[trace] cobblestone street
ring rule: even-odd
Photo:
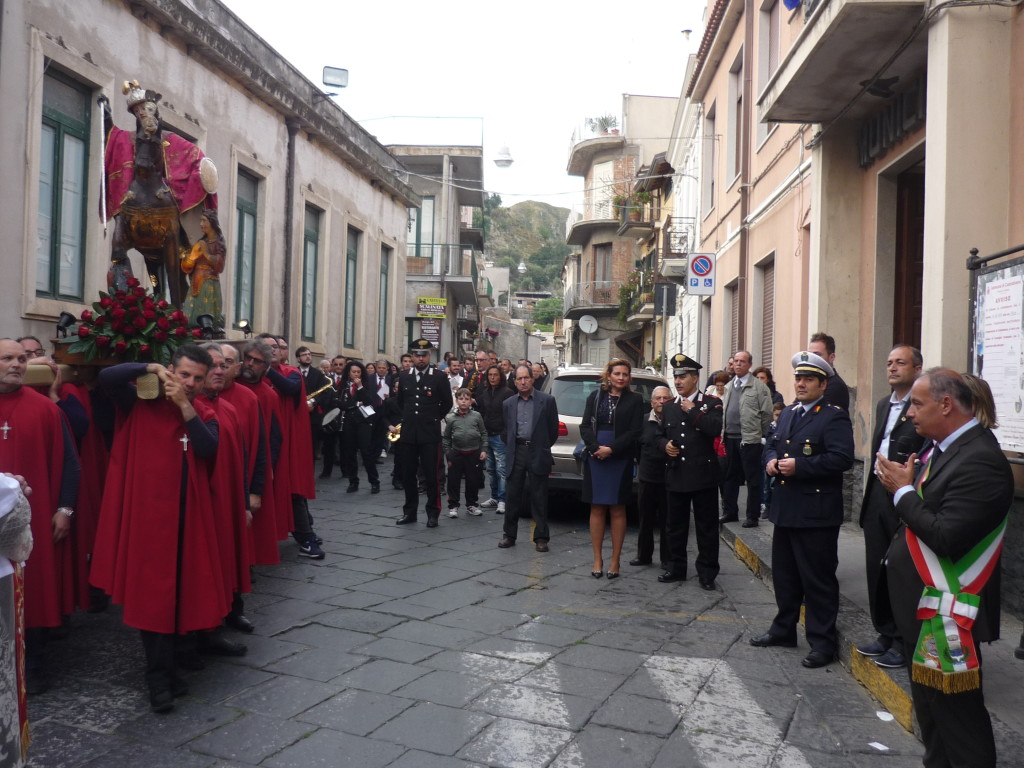
[[[593,579],[586,516],[567,503],[553,516],[550,554],[535,553],[523,520],[517,547],[498,550],[502,518],[489,510],[480,518],[441,519],[438,529],[393,525],[401,504],[401,492],[344,494],[345,480],[322,481],[313,512],[328,555],[324,562],[301,561],[294,543],[282,544],[283,563],[258,570],[246,612],[257,626],[254,635],[229,634],[250,646],[247,657],[207,661],[207,669],[185,676],[190,690],[169,715],[150,715],[142,677],[142,655],[137,633],[122,626],[116,613],[74,615],[71,636],[47,647],[55,684],[48,693],[30,699],[31,766],[201,767],[206,766],[413,768],[482,765],[514,768],[606,766],[694,766],[740,768],[833,768],[918,766],[923,748],[908,732],[877,717],[878,706],[838,663],[817,671],[800,667],[807,645],[794,649],[755,649],[747,639],[765,630],[775,609],[773,595],[723,543],[718,591],[704,592],[694,579],[681,584],[659,585],[656,568],[629,568],[636,532],[628,535],[620,580]]]

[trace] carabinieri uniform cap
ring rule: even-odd
[[[791,361],[794,371],[794,375],[813,375],[825,380],[834,374],[834,370],[826,360],[817,354],[806,351],[801,351],[794,355]]]
[[[411,342],[409,349],[410,353],[429,354],[432,350],[432,344],[427,340],[422,337]]]
[[[673,376],[678,376],[688,374],[695,374],[702,369],[702,365],[684,354],[679,353],[670,358],[670,362],[672,369]]]

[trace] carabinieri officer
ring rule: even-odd
[[[410,344],[414,365],[410,370],[400,374],[397,401],[402,414],[401,435],[396,447],[401,453],[405,499],[402,516],[396,522],[399,526],[417,521],[418,497],[417,468],[422,468],[427,497],[425,508],[428,528],[437,527],[440,510],[439,478],[442,434],[440,424],[453,405],[451,386],[446,375],[430,364],[431,343],[421,337]],[[395,432],[397,427],[389,427],[390,431]]]

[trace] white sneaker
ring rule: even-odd
[[[498,503],[494,498],[490,498],[477,505],[483,509],[492,509],[498,507]]]
[[[467,513],[472,516],[479,516],[483,514],[481,508],[474,506],[467,506]]]
[[[387,457],[387,453],[386,449],[382,449],[379,456],[380,459],[386,459]]]
[[[505,503],[506,502],[502,501],[497,503],[497,507],[496,512],[498,514],[505,514]]]
[[[455,508],[450,508],[448,511],[448,516],[451,518],[458,518],[458,507],[453,507]]]

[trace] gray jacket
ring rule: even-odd
[[[760,444],[772,420],[773,406],[770,392],[767,386],[755,376],[749,375],[746,384],[742,387],[740,405],[740,428],[742,444]],[[723,436],[728,429],[728,411],[730,399],[737,390],[731,381],[726,387],[723,402],[723,409],[726,415],[723,419]]]

